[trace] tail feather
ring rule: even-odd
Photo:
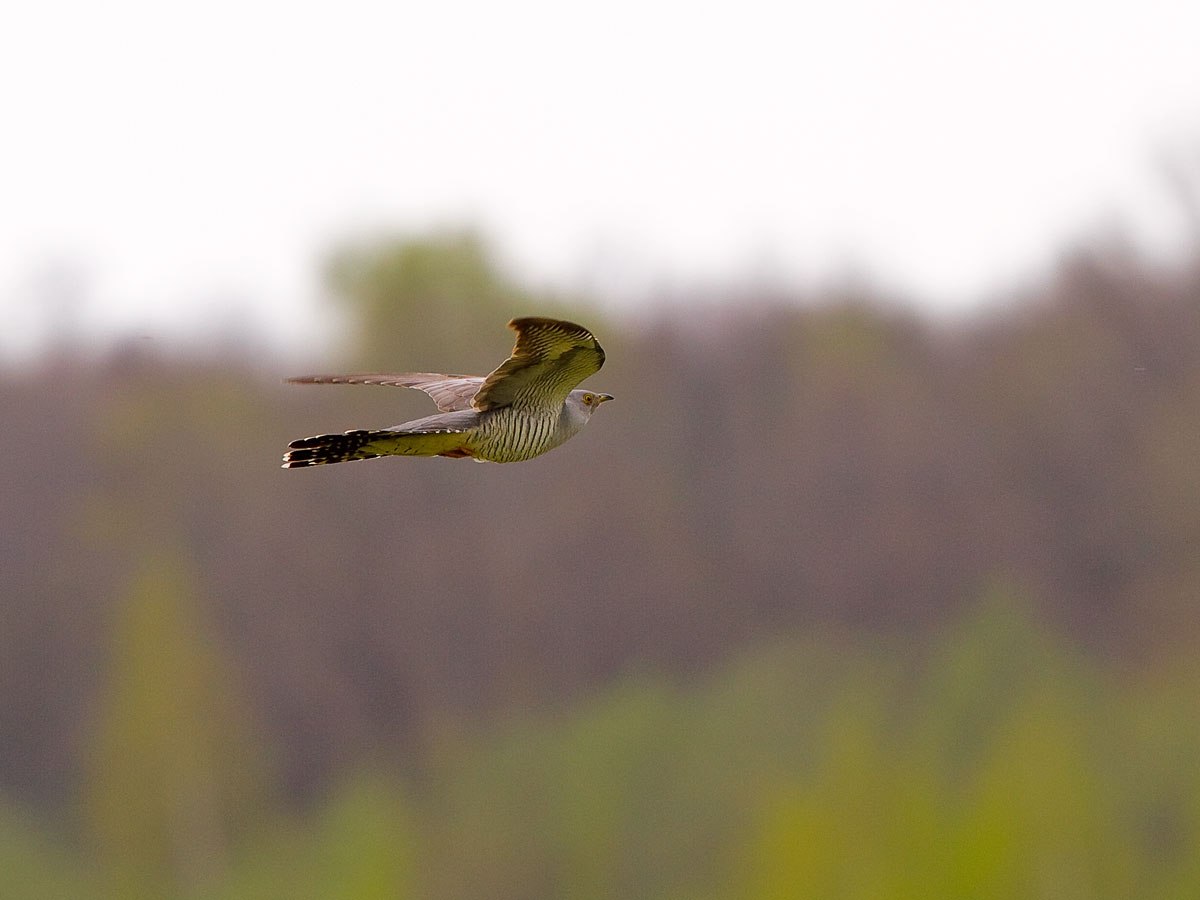
[[[418,456],[443,456],[458,457],[472,455],[464,445],[464,437],[461,431],[444,430],[413,432],[400,432],[393,430],[355,430],[339,434],[328,434],[299,439],[291,442],[287,453],[283,458],[283,468],[305,467],[376,458],[387,455]]]
[[[321,465],[353,460],[374,458],[380,455],[364,449],[372,440],[375,433],[368,430],[357,430],[338,434],[326,434],[296,440],[289,443],[289,449],[283,460],[283,467],[288,468]]]

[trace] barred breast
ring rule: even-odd
[[[472,443],[473,454],[476,458],[497,462],[514,462],[528,460],[556,447],[572,435],[562,421],[561,410],[534,410],[512,406],[507,406],[484,414]]]

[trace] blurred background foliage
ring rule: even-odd
[[[863,288],[782,299],[731,291],[741,302],[627,318],[541,294],[505,276],[478,235],[447,233],[349,244],[332,254],[327,277],[350,337],[326,367],[488,371],[508,350],[507,317],[538,312],[581,320],[599,335],[610,361],[591,383],[618,396],[582,438],[522,467],[394,460],[292,473],[276,467],[286,441],[305,434],[398,422],[426,411],[425,398],[394,390],[284,387],[284,362],[244,356],[244,344],[184,355],[139,342],[96,356],[63,344],[33,365],[4,371],[0,394],[6,444],[0,606],[0,895],[16,897],[391,898],[1200,897],[1200,672],[1196,607],[1200,576],[1200,254],[1168,270],[1116,246],[1081,248],[1001,314],[952,324],[924,319]]]

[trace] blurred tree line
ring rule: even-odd
[[[398,422],[428,412],[427,398],[390,389],[289,387],[261,360],[173,358],[143,346],[84,363],[62,354],[3,376],[0,401],[9,446],[0,480],[7,507],[0,574],[0,882],[23,896],[383,897],[1194,896],[1200,889],[1200,797],[1196,596],[1200,586],[1200,256],[1168,270],[1117,246],[1078,251],[1006,313],[952,326],[924,320],[863,291],[784,304],[765,297],[685,315],[668,307],[639,327],[523,288],[498,270],[479,238],[455,234],[342,248],[327,273],[355,337],[345,359],[313,366],[487,372],[511,347],[506,318],[534,312],[580,319],[600,336],[610,361],[590,383],[617,396],[583,437],[528,466],[396,459],[298,472],[276,467],[286,441],[306,434]]]

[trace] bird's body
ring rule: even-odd
[[[422,373],[310,376],[288,380],[298,383],[391,385],[415,388],[427,392],[444,412],[388,428],[321,435],[292,442],[282,464],[286,468],[310,466],[390,455],[415,456],[470,457],[480,461],[513,462],[529,460],[558,446],[582,430],[600,403],[612,399],[611,395],[575,389],[577,384],[602,366],[605,354],[590,332],[574,323],[542,318],[523,318],[508,323],[519,335],[511,356],[487,377]]]
[[[507,406],[480,414],[480,424],[472,455],[481,459],[502,462],[528,460],[557,447],[579,432],[587,422],[587,417],[576,413],[578,398],[569,398],[559,411],[540,409],[529,410],[514,406]]]

